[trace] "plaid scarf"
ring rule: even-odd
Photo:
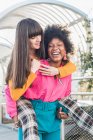
[[[17,102],[18,117],[19,120],[21,124],[23,132],[23,136],[24,140],[39,140],[38,129],[36,119],[35,113],[33,109],[32,105],[30,101],[26,99],[19,99]]]
[[[69,111],[69,116],[72,117],[72,118],[79,127],[88,132],[92,135],[93,135],[93,118],[88,114],[80,107],[77,105],[77,101],[76,103],[70,96],[68,97],[67,97],[59,102],[66,107]]]

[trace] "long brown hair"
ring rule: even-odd
[[[41,45],[40,49],[36,50],[36,56],[40,58],[44,58],[44,53],[45,55],[44,51],[43,40],[43,31],[41,27],[38,22],[35,21],[35,20],[28,18],[21,20],[17,25],[16,32],[15,43],[11,57],[7,70],[6,82],[8,85],[8,83],[11,78],[13,84],[13,88],[17,88],[22,87],[26,80],[30,72],[29,66],[30,62],[29,57],[29,46],[28,39],[34,36],[41,35]]]

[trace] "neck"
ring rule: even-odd
[[[29,53],[30,59],[35,59],[37,57],[34,49],[30,49],[32,50],[29,50]]]
[[[61,62],[62,61],[58,62],[49,61],[50,66],[56,67],[56,68],[60,67],[61,63]]]

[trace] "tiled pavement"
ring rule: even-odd
[[[17,140],[17,130],[13,129],[14,128],[10,125],[4,125],[0,124],[0,140]]]

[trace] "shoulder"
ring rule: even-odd
[[[42,64],[48,65],[48,61],[45,59],[41,59],[40,62]]]
[[[4,89],[4,91],[6,94],[10,92],[9,87],[7,84]]]

